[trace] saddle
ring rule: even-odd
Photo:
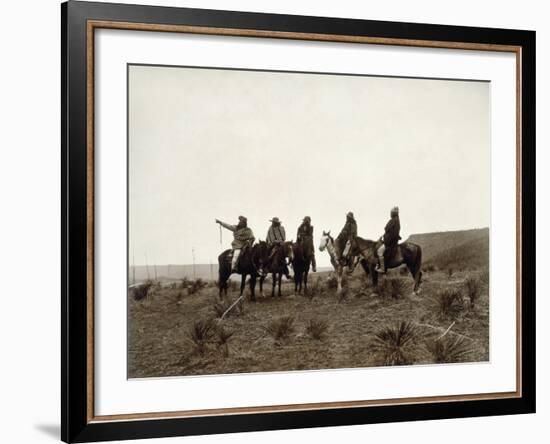
[[[384,260],[387,262],[396,261],[394,262],[399,262],[403,260],[403,255],[401,249],[401,244],[397,244],[392,246],[386,246],[384,254]],[[382,241],[378,241],[375,248],[375,255],[378,259],[378,250],[383,243]]]
[[[237,268],[243,257],[246,257],[251,249],[251,245],[250,243],[246,243],[241,250],[240,256],[239,257],[237,261]],[[229,252],[226,257],[226,262],[230,267],[234,253],[234,250],[230,248]]]

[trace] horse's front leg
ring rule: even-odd
[[[244,291],[246,280],[246,274],[242,274],[241,277],[241,281],[240,296],[242,296]]]
[[[343,267],[342,265],[338,265],[336,272],[337,274],[337,293],[339,296],[342,292],[342,281]]]
[[[263,284],[266,276],[260,275],[259,281],[260,291],[260,295],[263,299],[264,295],[263,290]]]
[[[304,290],[304,294],[307,295],[308,293],[308,289],[307,285],[308,279],[309,266],[308,266],[305,271],[303,275]]]
[[[271,297],[274,297],[275,295],[276,277],[276,273],[272,273],[272,292]]]
[[[251,296],[250,298],[252,302],[256,302],[255,293],[256,277],[255,275],[251,275],[250,280],[250,290]]]
[[[283,272],[279,273],[278,278],[278,296],[281,297],[281,286],[282,276]]]

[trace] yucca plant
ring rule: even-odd
[[[276,341],[288,339],[295,330],[294,323],[294,317],[290,316],[285,316],[280,318],[273,320],[269,323],[267,327],[264,327],[265,331],[275,339]]]
[[[215,324],[213,319],[199,319],[194,322],[188,333],[188,337],[195,347],[195,352],[202,356],[205,352],[208,344],[211,340],[215,331]]]
[[[447,336],[445,337],[436,339],[427,343],[426,346],[429,351],[432,355],[435,362],[438,363],[451,363],[462,362],[466,360],[465,358],[471,353],[471,349],[467,347],[464,338],[460,336],[456,336],[454,339]]]
[[[372,343],[372,348],[379,360],[384,365],[403,365],[412,364],[414,360],[414,354],[416,350],[415,341],[417,337],[417,330],[413,323],[402,321],[394,326],[388,326],[383,328],[377,332]]]
[[[229,355],[229,342],[230,338],[234,335],[234,331],[230,331],[225,329],[224,327],[221,327],[216,330],[217,342],[218,348],[222,348],[224,358],[227,358]]]
[[[440,315],[444,317],[455,317],[463,310],[464,306],[464,300],[462,292],[458,289],[454,288],[447,288],[437,293],[436,300],[438,307]]]
[[[312,338],[316,340],[322,340],[325,336],[327,332],[329,326],[327,320],[315,319],[310,319],[306,325],[306,333]]]

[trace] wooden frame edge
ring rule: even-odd
[[[87,42],[86,47],[87,79],[86,83],[87,101],[87,123],[86,127],[87,141],[87,246],[87,298],[86,303],[88,320],[87,325],[87,424],[143,419],[186,418],[192,417],[285,412],[342,408],[352,408],[425,403],[434,403],[522,398],[522,276],[521,271],[522,185],[522,107],[522,46],[478,43],[439,41],[307,33],[179,25],[154,24],[131,22],[88,19],[86,26]],[[96,416],[94,412],[94,215],[94,31],[101,28],[141,31],[171,32],[228,36],[275,38],[283,39],[401,46],[433,48],[509,52],[515,53],[516,57],[516,187],[517,222],[516,283],[516,392],[405,398],[382,400],[373,400],[281,405],[181,411],[140,413]]]

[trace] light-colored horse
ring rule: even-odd
[[[333,266],[336,273],[337,281],[337,294],[340,294],[342,291],[342,278],[344,269],[344,265],[340,261],[337,255],[334,238],[330,234],[330,230],[327,232],[323,231],[320,241],[319,248],[321,252],[326,250],[330,257],[331,263]],[[366,260],[362,257],[357,259],[359,259],[364,270],[367,275],[369,274],[369,266]],[[352,272],[355,267],[350,264],[350,272]]]

